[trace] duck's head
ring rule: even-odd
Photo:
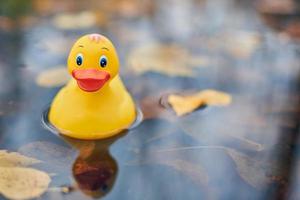
[[[99,90],[117,75],[119,70],[119,63],[118,56],[114,47],[110,40],[103,36],[98,34],[90,34],[82,37],[77,40],[73,46],[70,52],[68,59],[68,71],[77,82],[79,88],[87,92],[94,92]]]

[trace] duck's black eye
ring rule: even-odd
[[[78,66],[81,66],[83,62],[83,55],[79,53],[76,57],[76,62]]]
[[[104,68],[105,67],[106,67],[108,60],[107,62],[107,57],[103,55],[102,57],[101,55],[99,62],[100,62],[100,66]]]

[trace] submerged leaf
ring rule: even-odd
[[[56,167],[57,168],[62,167],[64,168],[72,163],[77,154],[75,150],[74,152],[71,148],[69,148],[49,142],[39,141],[35,142],[33,142],[25,145],[20,148],[19,151],[20,152],[25,155],[34,157],[46,162],[48,166],[52,165]]]
[[[232,149],[226,148],[226,151],[231,158],[232,158],[236,165],[237,170],[242,179],[252,186],[258,189],[260,189],[266,186],[271,180],[269,176],[267,176],[267,172],[266,169],[262,163],[252,158],[251,158],[244,154]]]
[[[221,106],[225,106],[231,103],[231,97],[229,94],[217,91],[211,90],[205,90],[197,93],[193,95],[187,96],[171,95],[168,97],[168,101],[178,116],[181,116],[191,112],[202,106],[209,105]]]
[[[56,87],[61,86],[67,83],[70,78],[70,76],[65,66],[59,66],[54,68],[46,70],[42,72],[37,76],[36,81],[37,85],[41,86],[42,87]]]
[[[20,154],[16,152],[8,152],[5,150],[0,150],[0,167],[10,167],[25,166],[29,166],[38,163],[42,162],[38,160],[37,159],[25,156]]]
[[[206,186],[208,183],[208,176],[205,171],[201,166],[182,159],[170,159],[158,158],[156,155],[155,158],[145,161],[130,162],[130,166],[132,163],[133,165],[142,164],[158,164],[167,166],[172,168],[186,175],[187,176],[196,183]]]
[[[142,74],[150,71],[153,72],[157,72],[165,75],[172,76],[194,77],[196,74],[195,68],[205,66],[209,63],[207,57],[191,55],[189,51],[182,47],[175,45],[150,44],[133,50],[129,56],[128,60],[129,66],[132,70],[138,74]]]
[[[173,168],[183,173],[189,177],[195,182],[199,182],[207,184],[208,182],[208,177],[205,171],[200,165],[196,165],[190,162],[183,160],[179,159],[169,160],[162,159],[157,163],[172,167]]]
[[[0,193],[7,198],[12,199],[30,199],[39,197],[46,191],[51,180],[48,174],[42,171],[30,168],[10,167],[11,168],[5,167],[0,167]]]

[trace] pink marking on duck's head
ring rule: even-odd
[[[91,41],[95,41],[97,44],[101,39],[105,38],[101,35],[99,34],[91,34],[90,33],[89,38]]]

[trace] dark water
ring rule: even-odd
[[[230,0],[222,1],[181,1],[177,0],[155,1],[92,1],[88,2],[62,1],[32,1],[26,4],[14,0],[0,2],[0,45],[0,148],[18,152],[45,161],[33,167],[56,174],[52,179],[50,187],[66,186],[74,189],[68,194],[50,190],[43,195],[41,199],[86,199],[103,197],[107,199],[286,199],[299,199],[298,185],[299,180],[298,145],[300,103],[299,78],[299,45],[298,41],[276,31],[269,25],[251,2]],[[79,141],[53,134],[42,126],[41,115],[60,88],[56,87],[46,88],[36,84],[36,77],[42,71],[66,64],[68,52],[73,42],[81,35],[95,32],[103,34],[112,39],[119,53],[121,66],[121,75],[127,87],[147,118],[136,128],[113,138],[99,141]],[[142,74],[135,74],[128,60],[134,50],[153,43],[164,45],[177,45],[186,50],[195,57],[203,56],[209,61],[201,66],[192,67],[184,63],[182,68],[193,69],[194,77],[172,76],[153,71]],[[197,90],[214,89],[223,91],[232,95],[233,101],[228,107],[206,107],[186,116],[178,117],[170,110],[160,106],[159,101],[162,95],[171,91],[180,92],[199,91]],[[72,12],[77,19],[61,23],[66,19],[58,18]],[[177,60],[179,56],[166,59]]]

